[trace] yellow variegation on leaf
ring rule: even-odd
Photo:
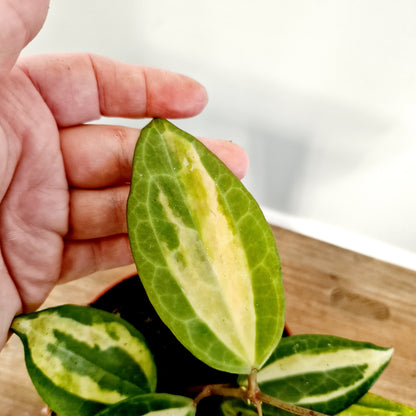
[[[279,259],[273,234],[255,200],[223,163],[196,139],[165,120],[155,119],[143,129],[135,151],[131,189],[128,204],[128,227],[132,250],[140,278],[153,305],[162,319],[184,345],[201,360],[219,370],[248,375],[251,369],[261,367],[274,349],[282,334],[284,323],[284,298]]]
[[[153,358],[142,336],[132,325],[110,313],[89,307],[65,305],[15,317],[11,328],[21,339],[24,345],[26,365],[33,383],[40,395],[52,410],[61,416],[87,416],[94,415],[107,405],[119,402],[131,396],[156,391],[156,370]]]
[[[392,348],[383,348],[367,342],[360,342],[329,335],[303,334],[283,338],[265,365],[258,373],[258,383],[262,392],[283,401],[331,415],[338,413],[355,402],[368,391],[388,364],[393,353]],[[241,384],[245,384],[246,380],[241,377]]]
[[[160,393],[154,393],[152,394],[146,394],[132,397],[109,407],[94,416],[195,416],[196,408],[192,399],[186,397]]]

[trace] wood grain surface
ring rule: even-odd
[[[394,347],[395,351],[392,361],[371,391],[412,406],[416,406],[416,272],[411,271],[386,263],[277,227],[272,227],[281,257],[287,303],[287,323],[292,333],[319,333],[330,334],[358,340],[373,342],[381,346]],[[13,336],[0,354],[0,416],[38,416],[42,414],[43,404],[33,387],[26,372],[23,360],[23,350],[17,337]],[[43,307],[64,303],[86,304],[109,285],[127,275],[134,273],[134,266],[94,274],[78,281],[59,286],[53,291]]]

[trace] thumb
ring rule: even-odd
[[[41,28],[46,18],[49,5],[49,0],[0,0],[0,78],[7,74],[11,70],[17,59],[22,49],[34,38]]]

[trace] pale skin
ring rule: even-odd
[[[137,118],[149,117],[176,118],[192,117],[202,111],[207,101],[206,91],[199,83],[187,77],[162,70],[135,65],[129,65],[98,56],[85,54],[44,55],[18,58],[22,48],[33,39],[43,25],[49,5],[49,0],[0,0],[0,137],[0,349],[4,346],[12,319],[18,313],[32,311],[39,307],[56,284],[80,278],[93,272],[132,263],[127,234],[125,212],[131,174],[132,155],[140,130],[120,126],[88,125],[83,123],[105,116]],[[240,178],[244,177],[248,166],[247,155],[242,149],[228,141],[201,139]]]

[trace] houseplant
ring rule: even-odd
[[[136,150],[131,190],[128,206],[128,220],[132,249],[146,295],[138,299],[149,298],[159,317],[185,348],[213,370],[207,371],[221,382],[206,380],[202,384],[215,383],[205,387],[192,389],[195,383],[180,383],[181,368],[166,372],[164,377],[156,377],[156,367],[167,369],[178,362],[175,357],[161,364],[160,359],[167,356],[167,352],[152,355],[146,340],[133,326],[113,315],[94,309],[67,305],[16,318],[12,328],[21,338],[25,346],[27,367],[35,385],[46,402],[62,416],[69,415],[147,414],[152,413],[183,415],[192,414],[212,395],[248,400],[255,407],[245,407],[242,401],[226,400],[216,408],[227,415],[261,413],[274,414],[282,408],[297,414],[315,414],[311,410],[295,407],[296,404],[330,414],[336,414],[355,404],[354,414],[363,414],[357,402],[366,392],[388,363],[392,353],[390,349],[329,336],[303,335],[281,339],[284,323],[284,298],[279,259],[272,234],[256,202],[223,164],[195,139],[164,120],[153,120],[143,131]],[[385,401],[366,396],[365,401],[389,411]],[[401,414],[414,414],[414,410],[402,407]],[[184,387],[193,398],[182,395]],[[367,405],[365,414],[372,412]]]

